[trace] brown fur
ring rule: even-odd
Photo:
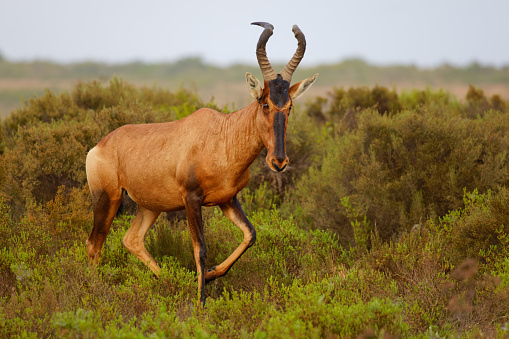
[[[161,212],[186,209],[192,237],[199,275],[209,281],[225,274],[247,247],[245,243],[216,271],[210,271],[203,275],[206,253],[200,207],[218,205],[233,216],[236,225],[248,231],[246,243],[251,244],[254,230],[241,210],[234,196],[249,183],[249,166],[264,147],[257,125],[271,122],[262,114],[262,122],[257,120],[260,104],[254,103],[244,109],[228,115],[208,109],[202,109],[182,120],[162,124],[126,125],[114,131],[104,138],[87,156],[87,176],[93,200],[94,226],[87,242],[87,247],[90,261],[96,262],[101,248],[120,203],[122,189],[126,190],[130,196],[139,206],[139,211],[123,242],[126,247],[149,267],[157,275],[159,268],[142,243],[146,232]],[[199,286],[202,290],[204,282],[200,278]]]
[[[263,89],[257,79],[247,73],[248,87],[256,102],[234,113],[224,114],[205,107],[178,121],[157,124],[125,125],[112,132],[103,139],[88,153],[86,161],[87,177],[93,200],[94,226],[86,243],[89,260],[93,263],[97,263],[100,251],[120,203],[123,188],[139,206],[136,217],[123,239],[123,244],[157,275],[161,269],[143,245],[145,234],[162,211],[186,210],[194,250],[201,301],[205,302],[204,284],[226,274],[239,257],[255,242],[256,233],[237,200],[236,194],[246,186],[249,180],[249,167],[264,147],[268,150],[266,160],[270,168],[277,172],[286,169],[288,160],[283,147],[276,158],[274,117],[277,112],[285,115],[283,141],[286,137],[286,128],[293,98],[299,97],[316,79],[316,75],[290,87],[285,95],[289,97],[282,108],[272,103],[267,81]],[[244,240],[224,262],[205,272],[206,248],[204,240],[201,206],[219,206],[223,212],[244,233]]]

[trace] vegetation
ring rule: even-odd
[[[132,80],[166,80],[170,78],[177,83],[192,80],[199,86],[206,86],[220,75],[222,81],[234,80],[247,71],[258,74],[261,70],[255,65],[233,65],[224,68],[205,63],[201,58],[189,58],[170,63],[149,64],[140,62],[135,62],[123,64],[111,64],[92,62],[85,62],[63,65],[47,61],[21,62],[12,62],[0,56],[0,77],[15,79],[30,79],[37,78],[46,80],[55,79],[63,80],[86,79],[108,79],[112,76],[119,75]],[[363,85],[370,83],[383,83],[388,77],[396,81],[414,79],[432,85],[436,83],[459,82],[488,84],[495,83],[507,84],[509,80],[509,66],[498,68],[481,65],[475,62],[465,67],[457,67],[446,64],[434,69],[420,69],[413,65],[403,66],[387,66],[383,67],[371,65],[360,59],[350,59],[335,64],[323,65],[312,68],[300,68],[296,71],[311,75],[319,72],[321,81],[326,84],[351,83]],[[281,69],[284,65],[274,65],[275,69]]]
[[[0,337],[295,337],[509,337],[509,105],[499,96],[486,96],[481,89],[471,86],[463,102],[444,91],[415,90],[399,94],[382,86],[337,88],[326,97],[317,97],[292,111],[287,138],[287,152],[292,163],[288,171],[277,176],[266,169],[263,153],[251,167],[252,179],[239,198],[257,231],[257,241],[225,276],[207,285],[207,308],[200,307],[190,235],[184,218],[178,213],[160,217],[146,237],[146,246],[163,268],[159,279],[121,245],[121,240],[131,222],[135,208],[126,196],[123,211],[116,217],[97,268],[89,265],[84,244],[93,222],[84,167],[86,152],[108,133],[123,124],[169,121],[184,117],[200,107],[215,105],[203,102],[194,92],[183,89],[174,92],[156,87],[137,87],[113,77],[106,86],[98,81],[77,83],[70,93],[55,94],[52,90],[30,99],[1,123],[0,141]],[[225,218],[217,208],[204,208],[205,234],[208,247],[208,267],[224,260],[242,240],[242,233]]]
[[[223,105],[244,105],[251,99],[245,90],[244,73],[249,72],[260,78],[261,74],[256,62],[250,65],[232,65],[224,68],[209,64],[198,58],[188,58],[169,63],[150,64],[139,62],[134,62],[123,64],[111,64],[92,62],[86,62],[67,64],[60,64],[48,61],[15,62],[0,58],[0,117],[4,118],[24,101],[35,95],[41,96],[48,87],[54,94],[72,90],[76,82],[99,80],[107,84],[108,80],[114,76],[120,77],[136,84],[154,84],[178,90],[181,86],[194,89],[204,98],[211,99]],[[323,95],[335,86],[363,86],[377,84],[381,86],[396,87],[400,90],[410,90],[416,88],[424,89],[428,86],[437,90],[443,88],[464,98],[469,83],[480,85],[489,95],[497,93],[509,98],[509,66],[497,68],[473,63],[464,67],[458,67],[446,64],[432,69],[424,69],[411,65],[376,66],[359,59],[351,59],[336,63],[312,67],[300,65],[295,74],[295,78],[303,79],[320,72],[320,81],[311,90],[317,95]],[[274,69],[282,69],[284,65],[274,65]]]

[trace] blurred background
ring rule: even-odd
[[[44,0],[0,1],[0,116],[4,117],[30,97],[43,94],[46,88],[56,92],[68,90],[79,80],[107,81],[115,75],[137,85],[155,85],[174,89],[182,87],[193,89],[205,100],[214,100],[220,106],[228,105],[229,109],[241,107],[252,100],[243,86],[245,71],[261,76],[256,63],[255,46],[262,29],[249,24],[254,21],[268,21],[276,27],[267,47],[268,56],[275,68],[284,66],[296,50],[296,42],[291,31],[291,26],[297,23],[307,37],[308,47],[305,56],[293,79],[297,81],[316,72],[320,73],[319,81],[312,88],[313,94],[325,96],[335,87],[386,85],[399,91],[410,89],[445,89],[463,100],[470,84],[481,87],[487,95],[496,94],[509,99],[509,22],[507,18],[509,3],[501,0],[465,1],[430,0],[425,2],[396,0],[378,1],[371,0],[351,1],[270,1],[242,2],[231,0],[203,1],[106,1],[92,0],[84,2],[53,0]]]

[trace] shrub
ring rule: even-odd
[[[465,207],[451,212],[442,218],[438,224],[430,220],[422,225],[402,234],[397,240],[383,242],[375,231],[372,237],[372,247],[369,254],[360,259],[359,264],[367,270],[373,269],[382,272],[396,283],[397,298],[405,305],[404,320],[412,326],[413,333],[423,333],[428,329],[440,329],[443,335],[448,331],[479,333],[489,336],[495,336],[497,329],[497,319],[502,319],[507,316],[507,307],[503,306],[509,302],[509,289],[503,283],[505,259],[507,258],[507,233],[496,230],[503,221],[504,207],[499,210],[508,196],[505,188],[499,192],[480,195],[476,192],[465,193]],[[501,243],[497,245],[486,244],[486,240],[497,235]],[[496,221],[487,219],[478,223],[480,217],[488,215],[487,211],[492,211]],[[486,248],[497,249],[497,255],[483,256]],[[472,228],[480,232],[479,241],[472,241]],[[488,229],[492,229],[495,234],[490,237]],[[472,224],[464,228],[465,224]]]
[[[509,176],[507,164],[508,160],[506,150],[509,146],[508,131],[509,115],[491,111],[482,118],[469,120],[455,116],[441,110],[425,110],[419,114],[414,111],[406,111],[394,116],[381,116],[375,112],[368,110],[359,115],[359,126],[357,130],[337,135],[334,140],[326,144],[326,155],[320,167],[315,166],[298,183],[290,201],[291,206],[301,207],[305,217],[313,227],[336,230],[343,244],[353,243],[350,221],[340,203],[340,198],[348,196],[354,207],[365,214],[372,225],[378,229],[382,238],[387,239],[391,236],[422,222],[429,217],[435,218],[460,207],[462,203],[463,189],[472,190],[476,187],[482,192],[500,185],[507,185]]]
[[[433,326],[443,329],[448,322],[450,315],[447,310],[448,297],[444,292],[443,286],[451,280],[446,274],[447,266],[443,264],[443,258],[437,248],[441,247],[442,243],[429,234],[428,230],[423,227],[416,228],[410,232],[404,232],[398,240],[382,241],[376,231],[372,237],[372,247],[369,254],[360,259],[361,265],[367,269],[373,269],[384,273],[395,285],[396,295],[405,305],[404,318],[412,327],[413,333],[422,333]]]
[[[51,124],[43,124],[20,130],[15,139],[15,143],[11,149],[7,150],[4,156],[6,163],[9,181],[12,186],[8,186],[4,192],[11,198],[17,210],[22,210],[26,203],[34,201],[41,203],[47,202],[55,197],[58,187],[64,185],[69,189],[76,187],[80,187],[86,182],[85,165],[86,154],[99,138],[99,130],[94,124],[71,122],[56,122]]]
[[[3,124],[7,147],[12,147],[12,142],[19,128],[30,127],[37,124],[44,123],[49,123],[61,120],[83,120],[87,113],[79,108],[67,93],[63,93],[58,96],[47,90],[43,96],[31,98],[25,103],[24,107],[20,108],[13,112],[10,116],[6,118]]]
[[[466,95],[466,102],[464,108],[465,113],[467,117],[471,118],[475,118],[478,116],[483,116],[486,111],[493,109],[501,112],[505,112],[506,108],[506,103],[501,99],[499,95],[494,95],[489,99],[484,95],[484,91],[469,84],[469,89]]]
[[[467,258],[472,258],[479,261],[483,267],[483,271],[489,271],[502,262],[509,254],[509,226],[509,201],[509,190],[504,187],[498,189],[495,194],[490,190],[484,194],[479,194],[477,189],[470,193],[464,192],[464,207],[443,216],[436,225],[432,223],[431,227],[436,228],[447,241],[443,245],[451,250],[444,251],[448,261],[455,266]]]
[[[447,108],[450,113],[454,115],[459,115],[460,111],[460,104],[457,99],[447,92],[441,89],[437,91],[433,91],[429,87],[424,90],[420,90],[402,91],[399,98],[403,110],[426,109],[433,109],[433,107]]]
[[[394,114],[401,110],[402,106],[399,100],[398,95],[394,90],[391,91],[384,87],[377,85],[370,89],[369,87],[352,87],[347,90],[340,88],[334,89],[329,95],[329,100],[319,97],[312,101],[308,105],[308,115],[321,122],[329,121],[338,122],[345,119],[351,119],[351,115],[355,114],[366,109],[374,109],[382,115],[387,114]]]
[[[35,124],[44,123],[50,123],[62,120],[70,121],[75,120],[82,122],[92,115],[105,109],[118,108],[124,110],[131,106],[144,108],[143,112],[138,112],[136,119],[131,119],[132,123],[149,122],[143,114],[149,114],[151,122],[171,121],[177,118],[175,111],[180,106],[193,108],[205,106],[196,94],[184,89],[173,92],[166,89],[143,87],[139,88],[118,78],[113,77],[106,87],[99,81],[77,83],[71,94],[65,92],[57,95],[48,90],[43,96],[31,98],[25,103],[24,107],[18,109],[5,119],[3,126],[6,146],[11,147],[10,142],[15,136],[19,128],[29,127]],[[150,112],[155,110],[159,111],[157,116]],[[96,123],[101,124],[100,120]]]

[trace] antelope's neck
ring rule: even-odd
[[[226,141],[226,151],[228,158],[228,162],[235,168],[237,173],[242,173],[246,171],[262,150],[264,146],[258,130],[256,120],[259,106],[255,101],[253,103],[236,112],[229,114],[224,122],[223,131],[223,135]]]

